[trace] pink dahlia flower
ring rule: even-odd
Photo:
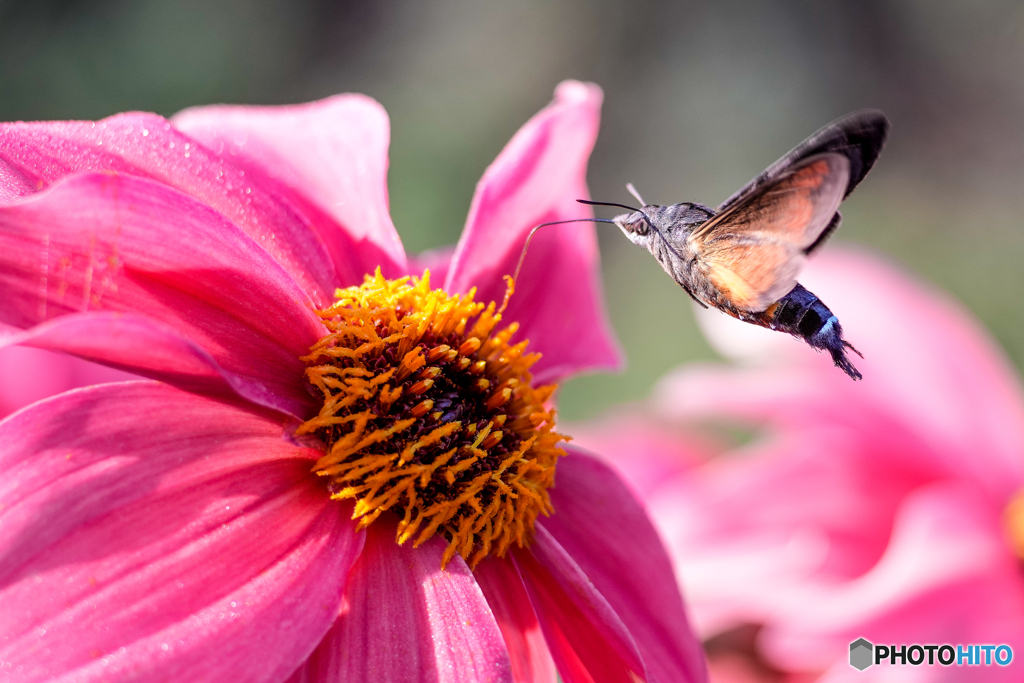
[[[554,431],[550,381],[620,362],[600,298],[595,235],[590,228],[549,231],[537,238],[504,315],[477,302],[499,301],[530,226],[579,214],[587,160],[596,136],[601,93],[595,86],[570,81],[512,140],[480,181],[462,238],[452,255],[408,260],[388,215],[386,184],[388,121],[379,104],[349,94],[306,105],[274,108],[214,107],[187,110],[170,121],[151,114],[128,113],[98,122],[17,123],[0,126],[0,326],[5,343],[63,352],[150,378],[74,390],[33,404],[0,421],[0,671],[9,680],[521,681],[581,681],[701,681],[703,658],[689,628],[667,555],[642,508],[607,467],[570,445],[557,466],[564,438]]]
[[[806,275],[807,286],[837,311],[850,338],[863,353],[864,382],[851,382],[824,358],[788,338],[739,325],[721,316],[706,318],[708,337],[738,364],[684,368],[665,378],[645,412],[575,432],[577,443],[604,452],[644,498],[675,559],[700,635],[706,639],[712,680],[863,681],[1019,681],[1024,644],[1024,575],[1019,554],[1024,547],[1024,509],[1017,500],[1024,487],[1024,402],[1017,374],[985,332],[956,304],[878,259],[858,253],[831,251],[813,262]],[[874,666],[862,672],[848,665],[849,643],[861,637],[879,644],[1008,644],[1016,655],[1010,666]],[[737,426],[760,435],[748,444],[725,449],[691,431],[695,420]]]
[[[129,373],[79,359],[75,357],[22,346],[0,346],[0,418],[41,399],[78,387],[138,378]]]

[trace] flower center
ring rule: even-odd
[[[412,540],[415,547],[439,533],[449,541],[443,565],[457,552],[473,567],[491,552],[503,557],[514,542],[521,547],[528,543],[538,514],[550,514],[552,507],[547,489],[554,484],[555,463],[564,452],[556,445],[567,437],[554,432],[555,411],[544,406],[557,386],[532,387],[529,369],[541,356],[524,353],[528,342],[508,344],[518,324],[496,329],[501,317],[494,305],[474,302],[475,289],[462,297],[430,289],[428,270],[421,278],[384,279],[379,269],[360,286],[337,290],[335,304],[318,313],[331,333],[317,342],[305,358],[307,378],[324,398],[320,414],[304,423],[297,433],[316,433],[328,447],[313,469],[328,480],[332,498],[356,500],[353,516],[362,530],[389,509],[398,516],[397,543]]]

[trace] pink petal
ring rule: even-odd
[[[35,183],[31,182],[17,170],[9,164],[0,155],[0,203],[7,203],[12,200],[39,189]]]
[[[455,249],[454,245],[449,245],[409,256],[408,272],[413,274],[420,275],[426,270],[430,271],[432,284],[441,285],[446,281]]]
[[[551,492],[555,513],[542,524],[579,566],[629,630],[643,659],[649,682],[705,681],[707,677],[701,646],[690,628],[671,563],[659,537],[644,510],[615,474],[606,465],[570,446],[568,455],[559,463],[557,485]]]
[[[565,683],[634,681],[638,678],[645,679],[644,665],[634,640],[613,609],[580,568],[546,529],[537,525],[534,540],[528,551],[514,552],[514,559],[556,665],[561,678]]]
[[[758,623],[785,602],[790,589],[811,580],[848,581],[869,570],[885,552],[894,515],[909,492],[936,479],[927,451],[914,434],[882,413],[864,414],[862,424],[822,424],[811,418],[800,432],[786,432],[691,470],[683,470],[650,493],[646,501],[678,565],[700,631],[708,635],[741,623]]]
[[[807,423],[843,420],[851,414],[858,420],[859,413],[849,411],[850,403],[846,399],[850,393],[841,385],[830,383],[820,372],[810,373],[795,367],[737,367],[697,363],[681,367],[665,376],[657,385],[652,397],[658,417],[665,419],[690,420],[723,419],[755,424],[765,422],[784,428],[795,428]],[[845,400],[831,400],[834,392],[842,394]],[[854,404],[859,410],[863,403],[859,401]],[[827,390],[822,389],[821,381],[826,382]]]
[[[360,284],[364,273],[372,273],[379,264],[388,278],[405,273],[405,253],[389,214],[386,178],[388,165],[389,121],[383,107],[369,97],[347,93],[307,104],[271,107],[227,106],[194,107],[179,113],[171,120],[175,127],[249,171],[266,173],[285,187],[288,200],[303,211],[331,253],[338,270],[338,286]]]
[[[323,682],[344,681],[386,681],[393,683],[480,681],[511,681],[511,670],[507,651],[494,618],[467,565],[457,556],[443,570],[439,567],[446,543],[436,537],[418,548],[396,545],[394,526],[381,519],[367,530],[365,548],[350,576],[341,617],[294,680]]]
[[[139,379],[131,374],[62,354],[20,346],[0,346],[0,418],[34,402],[74,388],[96,384]]]
[[[287,676],[307,657],[334,620],[341,603],[346,576],[359,551],[361,538],[309,471],[318,452],[291,444],[277,420],[151,382],[134,382],[83,389],[38,403],[0,423],[0,575],[0,660],[26,680],[191,680],[229,681]]]
[[[5,344],[18,344],[72,354],[108,365],[107,372],[122,375],[118,380],[139,379],[138,375],[160,380],[191,392],[227,399],[240,396],[256,404],[302,418],[311,410],[310,399],[307,395],[287,396],[293,391],[287,386],[274,390],[257,379],[225,370],[203,349],[176,331],[147,317],[129,313],[100,312],[63,315],[36,326],[25,332],[0,339],[0,349]],[[138,374],[132,375],[112,369],[121,368]],[[26,382],[34,383],[35,378],[25,378]],[[67,360],[83,361],[65,356]]]
[[[978,490],[958,482],[946,482],[923,488],[907,498],[896,521],[889,550],[876,567],[855,581],[841,584],[809,584],[789,602],[788,609],[779,613],[772,627],[764,633],[764,645],[773,660],[788,668],[825,668],[835,659],[845,660],[845,646],[860,636],[876,643],[1008,643],[1017,654],[1024,645],[1024,585],[1018,561],[1010,553],[1003,536],[1001,511],[993,508]],[[1020,680],[1014,666],[973,669],[970,680]]]
[[[171,127],[170,122],[154,114],[126,113],[97,122],[79,121],[0,124],[0,200],[39,191],[70,174],[94,171],[113,171],[151,178],[190,195],[224,215],[277,260],[315,302],[321,305],[329,301],[338,280],[329,254],[304,217],[284,197],[288,190],[265,174],[242,169]]]
[[[928,443],[936,467],[975,478],[1004,499],[1024,483],[1024,399],[1018,375],[991,338],[959,305],[877,258],[858,252],[830,248],[812,261],[801,281],[833,310],[843,324],[845,335],[866,357],[856,363],[866,376],[863,382],[851,383],[826,360],[793,339],[716,317],[714,336],[747,336],[749,357],[767,368],[736,378],[700,373],[667,382],[660,402],[680,413],[725,411],[787,418],[792,422],[809,419],[806,410],[834,421],[866,404],[901,420],[918,431],[922,442]]]
[[[512,676],[517,683],[539,683],[556,681],[557,673],[554,662],[544,640],[544,636],[515,563],[507,559],[489,557],[480,563],[474,571],[474,575],[494,615],[510,655]]]
[[[0,208],[0,284],[7,294],[0,304],[0,323],[23,329],[71,312],[100,311],[140,313],[177,332],[179,337],[162,344],[161,354],[184,338],[207,353],[220,367],[274,395],[296,413],[311,400],[304,388],[303,364],[298,360],[324,331],[310,301],[279,264],[219,214],[166,186],[131,176],[96,174],[72,178],[23,202]],[[154,367],[141,338],[119,366],[144,374]],[[96,324],[97,339],[79,341],[102,354],[102,345],[109,342],[127,351],[133,340],[111,340],[118,330]],[[175,363],[161,370],[172,374],[182,368]]]
[[[608,414],[587,423],[559,423],[566,433],[572,435],[572,445],[582,450],[597,454],[616,471],[618,475],[640,498],[644,499],[682,473],[690,470],[709,459],[718,451],[709,440],[695,433],[682,432],[678,427],[652,419],[646,406],[619,406]]]
[[[596,139],[602,95],[599,87],[568,80],[557,88],[554,102],[534,117],[517,133],[485,173],[477,188],[463,234],[459,242],[444,289],[449,292],[465,292],[477,286],[479,301],[502,301],[505,291],[504,275],[512,275],[529,231],[542,222],[591,216],[590,212],[574,200],[589,197],[585,181],[587,159]],[[592,225],[573,224],[540,230],[531,243],[529,253],[504,318],[521,324],[520,338],[531,339],[530,349],[544,354],[533,370],[541,382],[553,381],[572,373],[601,368],[619,368],[622,356],[603,309],[596,235]]]
[[[857,252],[839,253],[809,268],[807,282],[818,288],[822,297],[833,298],[849,320],[845,325],[855,343],[864,342],[863,353],[871,359],[864,367],[878,378],[864,385],[873,398],[895,415],[903,415],[934,443],[936,454],[945,455],[953,445],[958,452],[944,464],[972,477],[1007,497],[1024,483],[1024,392],[1017,372],[989,334],[958,303],[885,262]],[[871,301],[886,301],[884,306],[864,305]]]

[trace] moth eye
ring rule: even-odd
[[[649,231],[649,227],[647,223],[644,219],[640,219],[629,224],[629,229],[633,232],[637,234],[642,236],[646,235]]]
[[[613,222],[627,235],[646,236],[649,231],[649,226],[643,215],[633,214],[616,217]]]

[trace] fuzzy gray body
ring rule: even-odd
[[[664,269],[691,297],[703,306],[713,306],[743,319],[743,312],[731,305],[707,279],[699,265],[698,256],[688,239],[692,232],[718,213],[709,207],[694,203],[681,203],[669,206],[647,205],[641,211],[617,216],[613,220],[631,242],[649,251]],[[652,230],[645,219],[645,213],[657,230]]]

